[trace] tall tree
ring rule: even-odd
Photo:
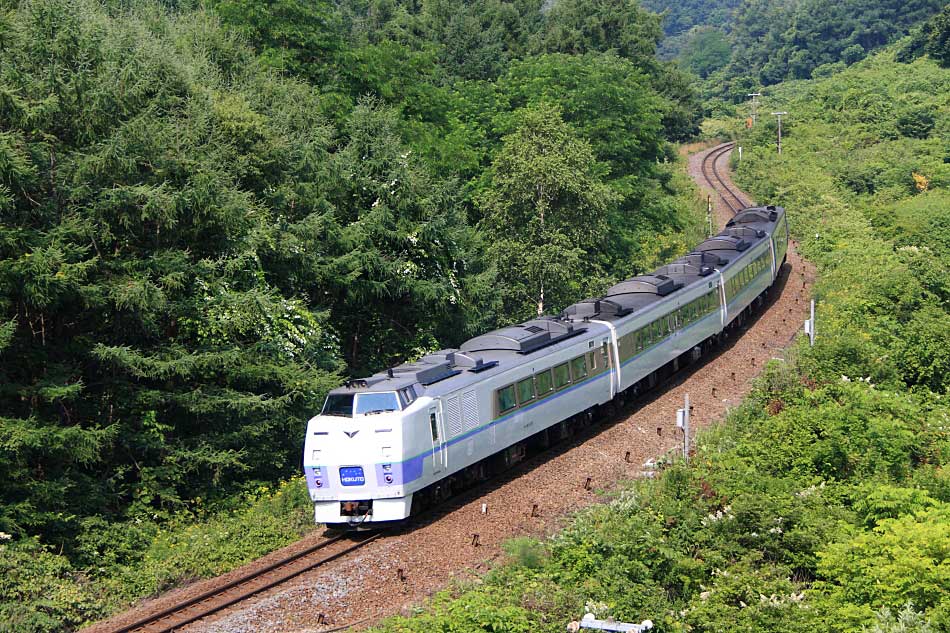
[[[197,494],[213,494],[229,480],[268,479],[296,469],[300,425],[336,379],[335,343],[320,314],[290,292],[282,292],[263,263],[287,199],[299,195],[301,207],[321,205],[314,184],[324,178],[329,132],[317,115],[313,90],[263,73],[253,57],[203,13],[176,19],[157,13],[110,15],[98,3],[82,0],[36,0],[22,3],[6,21],[0,61],[0,187],[0,461],[0,531],[41,533],[52,541],[75,531],[76,515],[164,511]]]
[[[563,119],[559,108],[544,102],[519,111],[516,130],[504,138],[504,143],[490,170],[490,185],[479,200],[484,218],[482,224],[489,238],[488,257],[494,269],[500,311],[514,320],[560,309],[586,291],[600,275],[596,254],[607,227],[607,219],[611,208],[619,202],[619,196],[602,181],[607,172],[596,160],[592,149]]]
[[[576,54],[613,51],[645,68],[655,65],[654,54],[658,43],[662,38],[661,17],[646,10],[635,0],[557,0],[550,9],[538,38],[536,46],[540,52],[558,52]]]
[[[330,306],[332,319],[340,335],[343,354],[353,373],[380,369],[381,365],[410,357],[438,346],[438,334],[457,325],[463,300],[460,283],[469,235],[458,203],[456,183],[435,179],[400,138],[401,123],[395,110],[367,97],[354,109],[347,126],[345,143],[330,161],[335,179],[331,210],[315,212],[292,225],[279,252],[289,260],[284,269],[318,301]]]
[[[950,5],[948,5],[924,27],[927,35],[927,42],[925,48],[927,53],[945,67],[950,67]]]
[[[339,61],[343,48],[341,17],[335,3],[330,0],[212,0],[211,5],[215,11],[229,27],[243,36],[259,54],[259,59],[265,64],[278,70],[292,73],[318,83],[326,82],[331,76],[332,66]]]

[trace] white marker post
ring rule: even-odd
[[[809,337],[810,346],[814,346],[816,333],[815,322],[815,302],[813,298],[810,303],[810,318],[805,321],[805,332]]]
[[[677,410],[676,426],[683,430],[684,437],[683,444],[683,455],[687,465],[689,461],[689,431],[690,411],[689,396],[687,392],[685,396],[684,408]]]

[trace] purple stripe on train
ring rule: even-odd
[[[391,486],[400,486],[413,481],[422,477],[424,460],[427,455],[421,455],[403,462],[395,462],[390,465],[390,469],[386,470],[382,464],[376,464],[376,470],[377,483],[380,487]],[[387,479],[387,475],[392,480]]]

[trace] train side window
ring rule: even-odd
[[[574,382],[587,376],[588,374],[585,357],[583,356],[571,360],[571,370]]]
[[[636,351],[642,351],[644,347],[644,343],[645,331],[641,329],[637,331],[636,336]]]
[[[628,349],[631,341],[628,334],[619,338],[619,351],[621,358],[626,359],[628,356]]]
[[[497,404],[499,413],[504,413],[513,409],[517,406],[515,394],[515,385],[509,385],[502,388],[497,391]]]
[[[519,405],[523,405],[535,399],[533,376],[517,382],[517,396]]]
[[[538,397],[541,397],[554,390],[552,376],[550,370],[546,370],[535,375],[535,379],[536,389]]]
[[[601,347],[601,353],[603,361],[603,366],[605,367],[609,366],[609,352],[608,343],[604,342]]]
[[[430,414],[430,428],[432,440],[434,442],[438,442],[439,438],[438,427],[436,415],[433,411]]]
[[[588,364],[592,372],[597,369],[597,359],[596,352],[588,352],[587,354],[588,360]]]
[[[553,368],[554,378],[554,382],[555,388],[560,389],[570,384],[570,372],[568,363],[564,363]]]

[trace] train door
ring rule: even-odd
[[[429,408],[429,427],[432,443],[432,461],[433,473],[438,473],[447,467],[448,456],[445,443],[445,433],[443,417],[440,412],[438,407],[434,405]]]
[[[619,377],[615,375],[614,367],[616,362],[613,351],[611,350],[610,339],[604,338],[601,345],[601,363],[610,374],[611,391],[610,392],[611,398],[620,391]]]

